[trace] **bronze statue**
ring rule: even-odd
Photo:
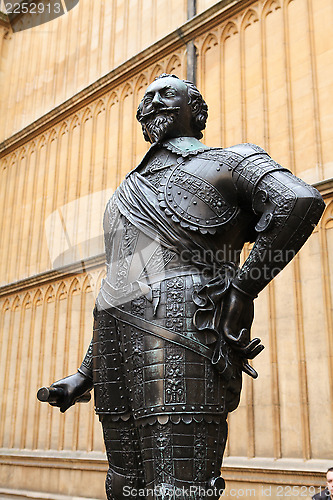
[[[217,498],[225,483],[219,474],[227,436],[226,417],[239,403],[243,372],[255,378],[258,374],[249,363],[263,348],[259,339],[250,340],[250,330],[254,315],[253,302],[256,296],[294,256],[309,237],[323,212],[324,204],[318,191],[297,178],[277,163],[261,148],[252,144],[242,144],[225,149],[207,147],[200,142],[207,117],[207,106],[194,84],[164,73],[149,86],[138,108],[137,117],[142,126],[144,136],[152,145],[140,164],[129,173],[107,204],[104,221],[107,273],[96,301],[93,339],[77,373],[55,383],[52,387],[62,389],[62,397],[54,403],[63,412],[87,391],[94,387],[96,411],[102,424],[109,466],[106,482],[107,498],[117,500],[125,498],[188,499]],[[247,241],[255,244],[243,266],[239,267],[240,252]]]

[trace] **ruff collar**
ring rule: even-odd
[[[209,147],[204,145],[197,139],[193,137],[177,137],[164,142],[161,146],[167,149],[176,154],[186,157],[190,155],[196,155],[209,149]]]
[[[127,177],[137,171],[149,160],[150,156],[154,153],[156,149],[163,148],[167,149],[172,152],[176,154],[185,158],[191,155],[195,156],[196,155],[205,151],[211,149],[211,148],[202,144],[199,140],[194,137],[176,137],[163,142],[162,143],[158,142],[153,143],[138,165],[125,176]]]

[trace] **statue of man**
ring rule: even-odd
[[[104,220],[107,272],[96,301],[93,338],[82,364],[77,373],[52,385],[63,389],[64,396],[58,405],[63,413],[87,390],[94,387],[96,411],[102,424],[109,467],[106,482],[107,499],[119,500],[125,498],[189,499],[218,498],[223,481],[220,477],[220,468],[227,437],[227,414],[235,409],[239,402],[243,372],[255,378],[257,374],[248,362],[263,349],[259,339],[250,340],[250,330],[254,315],[253,302],[257,295],[294,256],[310,236],[325,207],[319,192],[276,163],[262,148],[252,144],[242,144],[225,149],[208,147],[200,142],[207,117],[207,105],[194,84],[164,73],[149,86],[138,108],[137,117],[142,126],[144,136],[152,145],[140,164],[129,173],[107,204]],[[240,254],[246,241],[255,243],[244,265],[239,266]]]

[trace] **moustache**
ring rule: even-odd
[[[178,113],[180,109],[180,107],[161,107],[163,108],[154,109],[151,111],[141,115],[139,119],[140,123],[142,122],[144,123],[152,118],[153,118],[159,114],[167,114]]]

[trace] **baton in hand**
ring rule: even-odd
[[[60,404],[64,396],[64,390],[60,387],[41,387],[37,393],[37,399],[42,402],[47,402],[51,404]],[[78,402],[89,402],[91,398],[90,392],[86,392],[81,396],[75,399],[75,403]]]

